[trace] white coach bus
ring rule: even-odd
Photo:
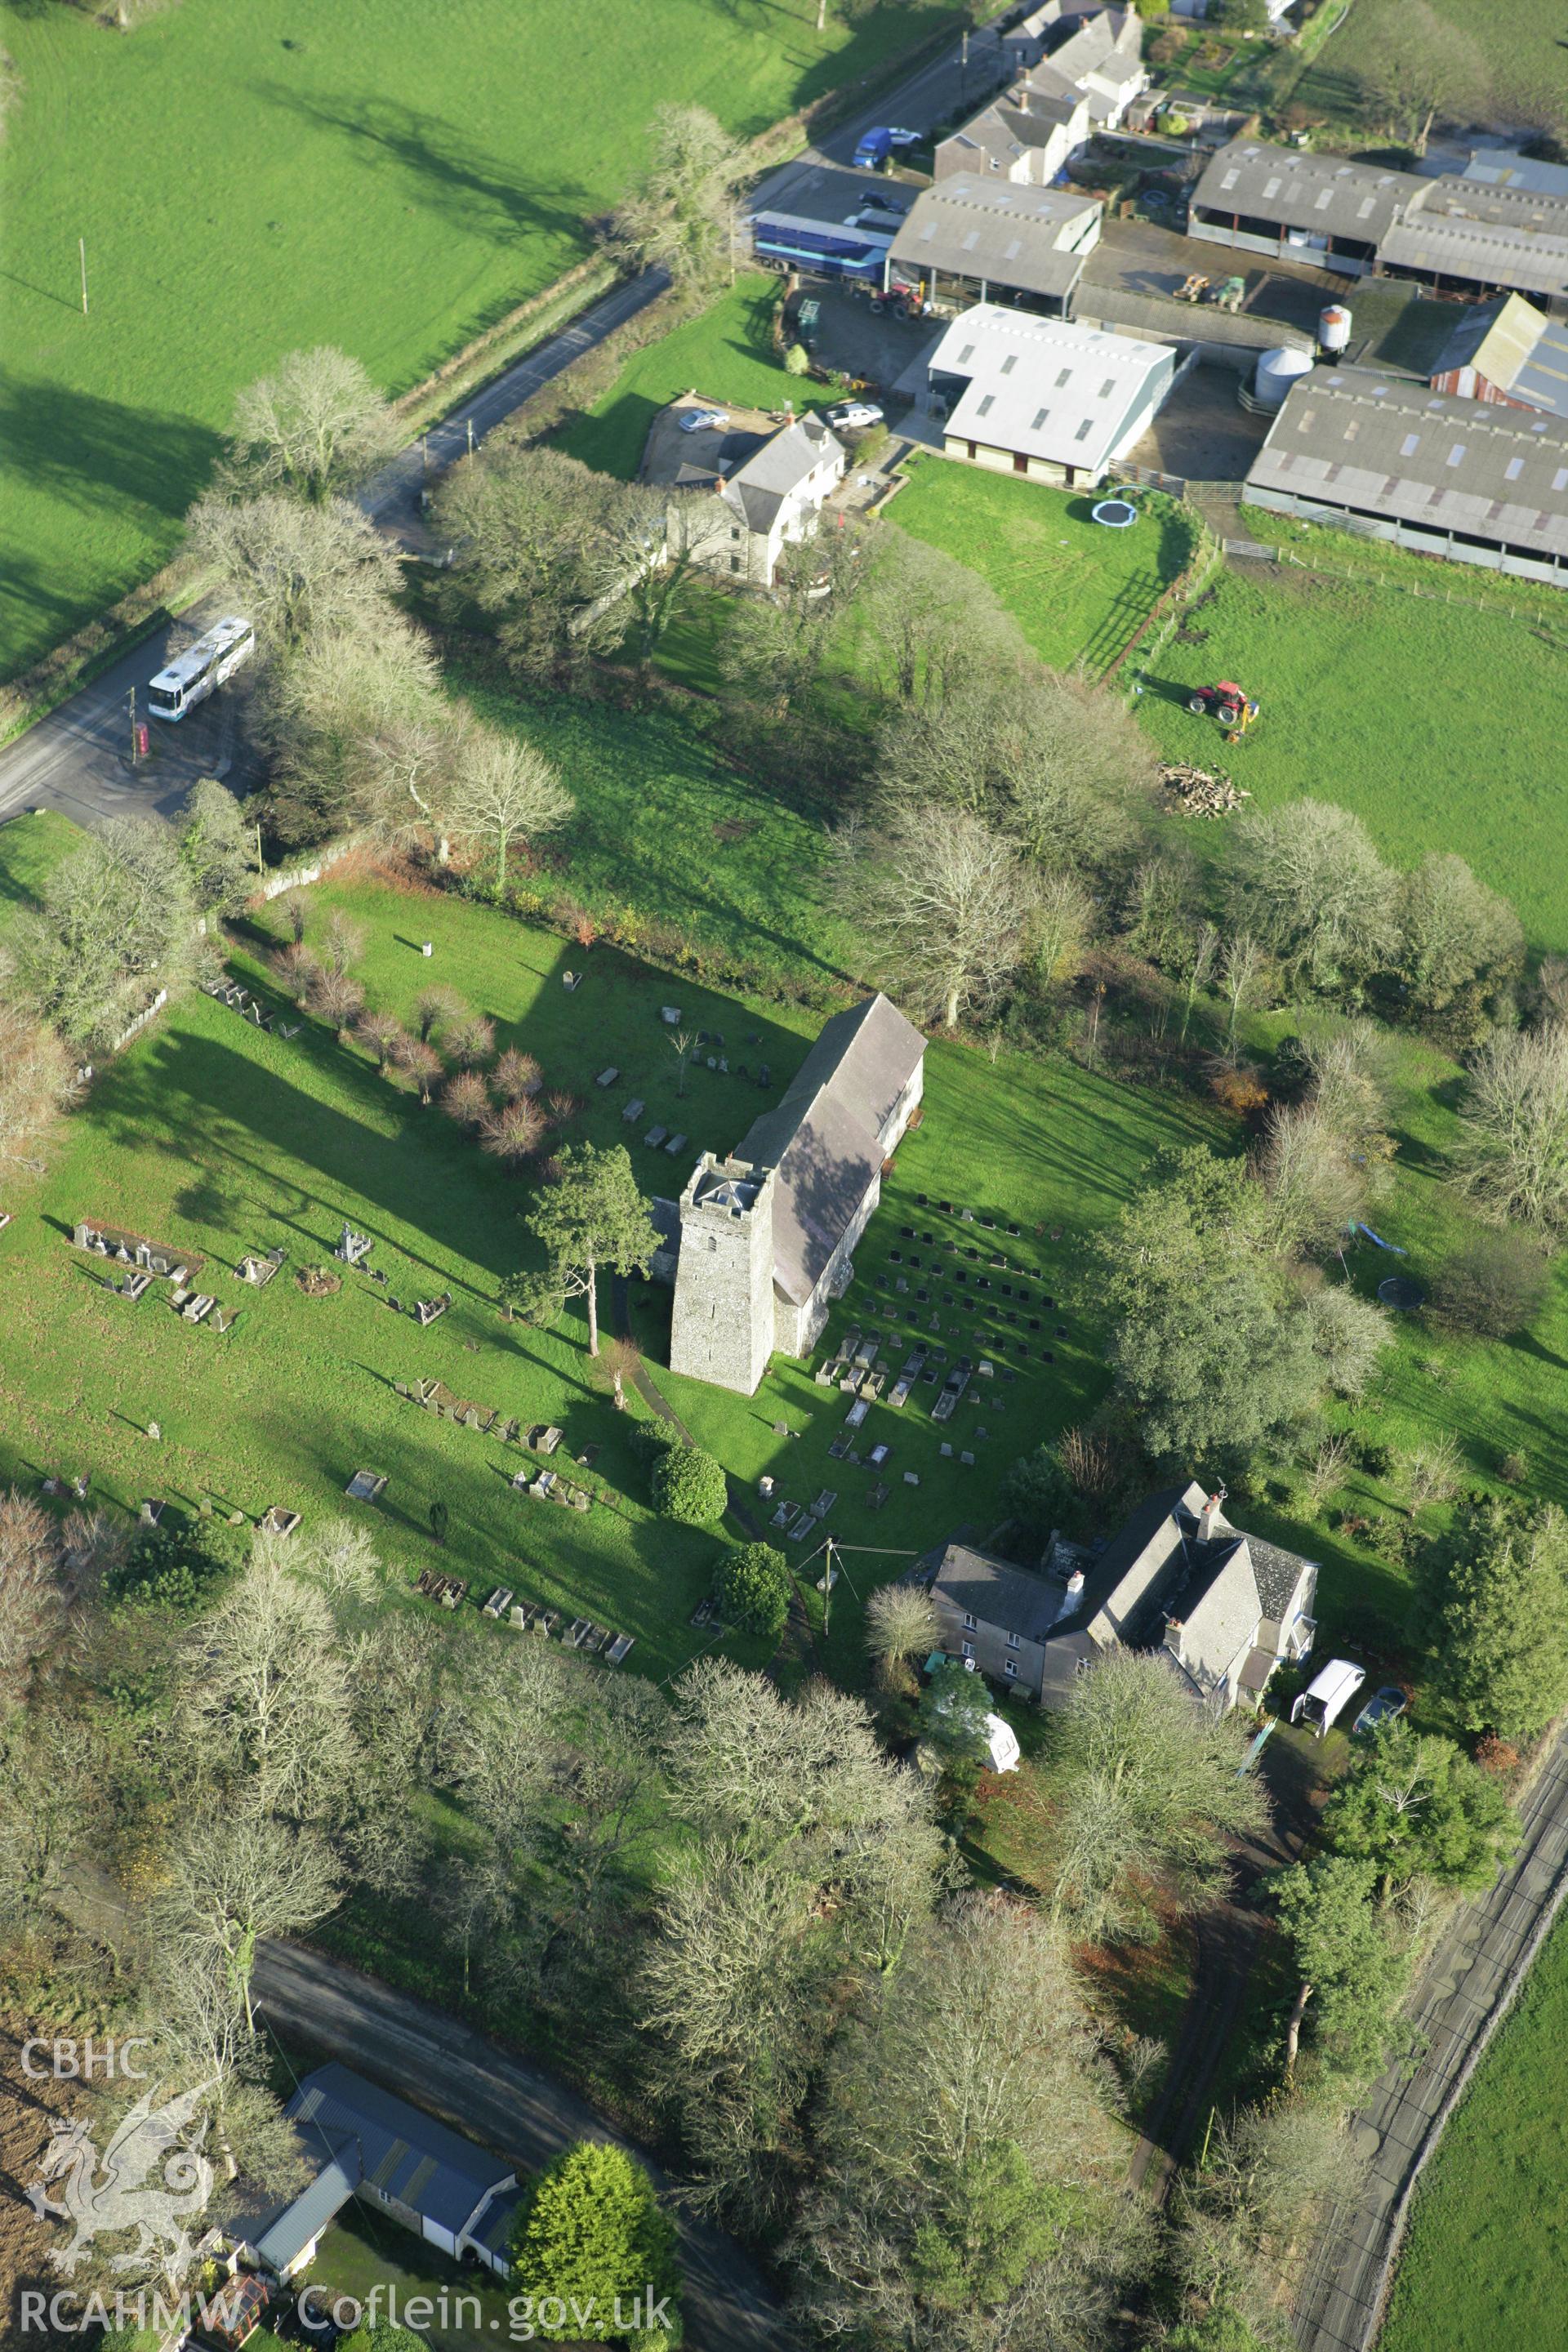
[[[227,679],[254,651],[255,638],[252,625],[240,617],[226,617],[217,622],[200,639],[153,677],[148,687],[148,705],[152,717],[175,721]]]

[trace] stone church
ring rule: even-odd
[[[778,1107],[758,1118],[731,1156],[703,1153],[678,1203],[658,1204],[669,1244],[654,1260],[655,1274],[674,1283],[671,1370],[747,1394],[755,1392],[774,1350],[801,1357],[810,1352],[847,1280],[852,1253],[879,1202],[882,1167],[896,1149],[922,1095],[924,1038],[884,994],[879,994],[830,1018]]]

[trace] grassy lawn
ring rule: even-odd
[[[1420,582],[1422,599],[1386,586],[1255,567],[1226,572],[1191,625],[1202,642],[1169,641],[1152,660],[1139,710],[1166,756],[1222,761],[1265,809],[1307,793],[1347,806],[1364,819],[1386,858],[1410,866],[1433,847],[1457,851],[1516,907],[1532,948],[1559,951],[1568,946],[1568,875],[1557,852],[1559,707],[1568,613],[1523,583],[1496,583],[1467,569],[1379,550],[1330,530],[1299,541],[1282,518],[1252,516],[1264,538],[1338,568]],[[1212,725],[1184,709],[1189,688],[1217,677],[1238,677],[1262,702],[1262,719],[1245,744],[1226,751]],[[1545,611],[1544,625],[1508,617],[1508,605]],[[1493,609],[1428,601],[1448,591]]]
[[[267,0],[237,12],[221,0],[183,0],[121,37],[86,10],[3,0],[0,34],[23,82],[0,161],[10,263],[0,283],[0,541],[8,555],[0,603],[0,677],[20,667],[165,559],[212,464],[235,390],[295,347],[331,341],[362,359],[378,383],[397,393],[584,255],[587,218],[605,210],[639,163],[646,121],[659,101],[699,101],[748,136],[838,84],[874,72],[942,21],[942,6],[883,5],[847,28],[835,11],[819,35],[812,0],[664,0],[657,11],[621,0],[585,11],[567,0],[451,0],[436,15],[415,0],[337,0],[327,9]],[[81,317],[77,237],[87,235],[90,316]]]
[[[316,2258],[300,2276],[299,2284],[315,2287],[317,2305],[343,2304],[347,2332],[353,2332],[348,2304],[361,2305],[379,2319],[416,2327],[433,2352],[486,2352],[497,2343],[511,2340],[508,2285],[485,2269],[451,2261],[442,2252],[353,2200],[324,2234]]]
[[[779,279],[766,272],[750,272],[740,276],[732,290],[701,314],[630,357],[618,380],[590,412],[575,420],[560,436],[559,446],[594,468],[629,479],[637,473],[652,417],[667,403],[692,389],[736,407],[779,408],[791,400],[796,410],[828,404],[837,396],[830,388],[790,376],[773,354],[768,327],[780,291]]]
[[[609,705],[554,697],[527,700],[500,686],[462,681],[470,699],[486,717],[518,730],[549,754],[578,799],[559,884],[602,919],[616,919],[619,937],[636,936],[636,910],[679,928],[711,950],[788,974],[808,970],[821,980],[842,969],[851,944],[820,899],[816,881],[823,856],[822,820],[735,772],[714,755],[693,723],[669,713],[617,711]],[[690,659],[702,631],[692,626]]]
[[[1568,2103],[1564,2100],[1563,2053],[1568,2045],[1568,1922],[1561,1922],[1550,1937],[1424,2177],[1378,2352],[1486,2352],[1503,2343],[1513,2352],[1556,2352],[1568,2336],[1568,2291],[1563,2273],[1562,2185],[1568,2162]]]
[[[84,837],[74,822],[50,810],[16,818],[0,825],[0,937],[16,912],[38,906],[42,890],[54,868]]]
[[[1141,499],[1142,520],[1129,530],[1114,530],[1091,520],[1093,499],[930,457],[914,463],[910,486],[899,494],[889,519],[978,572],[1014,614],[1040,659],[1058,668],[1103,669],[1188,559],[1194,539],[1189,520],[1176,502],[1155,495]]]

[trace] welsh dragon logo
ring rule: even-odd
[[[72,2276],[98,2237],[136,2231],[136,2244],[110,2257],[111,2270],[142,2269],[156,2255],[168,2276],[180,2278],[195,2252],[185,2227],[186,2219],[204,2210],[212,2192],[215,2173],[209,2160],[184,2136],[214,2084],[206,2082],[154,2107],[155,2089],[149,2089],[124,2117],[100,2159],[84,2120],[57,2126],[42,2161],[41,2174],[26,2193],[39,2219],[60,2219],[72,2224],[75,2234],[68,2243],[51,2248],[49,2256],[60,2273]]]

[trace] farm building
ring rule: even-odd
[[[1010,85],[935,147],[934,172],[938,184],[957,174],[993,175],[1016,184],[1048,187],[1097,131],[1116,129],[1150,81],[1141,56],[1142,23],[1132,9],[1104,8],[1079,19],[1058,38],[1067,18],[1045,26],[1036,18],[1014,28],[1008,52],[1017,69]]]
[[[1435,362],[1429,381],[1434,392],[1568,417],[1568,322],[1552,320],[1518,295],[1510,295],[1495,303],[1465,307],[1448,341]]]
[[[985,301],[991,292],[1020,295],[1065,317],[1089,254],[1100,238],[1101,203],[1072,191],[1025,187],[959,174],[921,193],[892,243],[885,278],[896,268],[921,280],[928,293],[965,302]]]
[[[1206,241],[1253,252],[1299,257],[1344,276],[1377,275],[1414,279],[1437,292],[1476,296],[1514,289],[1558,302],[1568,297],[1568,196],[1540,189],[1448,174],[1430,178],[1326,153],[1312,154],[1243,138],[1228,144],[1207,165],[1193,194],[1189,234]]]
[[[1338,523],[1414,550],[1557,584],[1568,583],[1568,420],[1493,404],[1433,395],[1426,385],[1387,381],[1371,370],[1316,370],[1292,388],[1251,468],[1247,490],[1252,502],[1276,511]]]
[[[822,508],[843,478],[847,458],[842,444],[816,415],[806,415],[771,430],[765,418],[752,419],[754,429],[730,428],[727,413],[688,394],[655,417],[642,477],[679,495],[668,509],[668,542],[686,546],[693,561],[733,584],[771,588],[784,548],[810,538],[817,527]],[[680,420],[694,414],[721,420],[714,427],[689,435],[680,430]]]
[[[1194,1483],[1157,1493],[1132,1513],[1103,1551],[1059,1582],[961,1542],[947,1545],[932,1586],[943,1651],[1048,1706],[1064,1704],[1080,1674],[1118,1647],[1152,1653],[1168,1664],[1193,1698],[1223,1712],[1241,1700],[1256,1701],[1279,1662],[1305,1655],[1312,1643],[1317,1564],[1234,1528],[1223,1516],[1221,1499]]]
[[[335,2061],[305,2077],[286,2109],[308,2181],[284,2200],[262,2196],[242,2206],[215,2233],[222,2242],[230,2268],[243,2262],[280,2281],[298,2275],[313,2260],[321,2235],[344,2204],[356,2196],[455,2259],[468,2252],[503,2275],[509,2267],[510,2229],[520,2200],[513,2168],[418,2109]]]
[[[1244,140],[1233,142],[1215,155],[1199,179],[1190,207],[1189,235],[1240,250],[1299,257],[1351,277],[1374,269],[1379,243],[1412,192],[1430,184],[1396,170]]]
[[[798,1357],[809,1353],[847,1277],[852,1253],[880,1198],[880,1175],[921,1099],[925,1040],[885,995],[879,994],[830,1018],[779,1106],[756,1119],[731,1157],[702,1153],[673,1217],[657,1210],[665,1241],[654,1268],[675,1282],[670,1369],[747,1394],[754,1393],[774,1349]]]
[[[1097,485],[1142,436],[1175,381],[1177,362],[1174,349],[1093,328],[1029,315],[984,303],[966,312],[948,329],[930,360],[931,391],[947,405],[943,446],[949,457],[1067,487]]]

